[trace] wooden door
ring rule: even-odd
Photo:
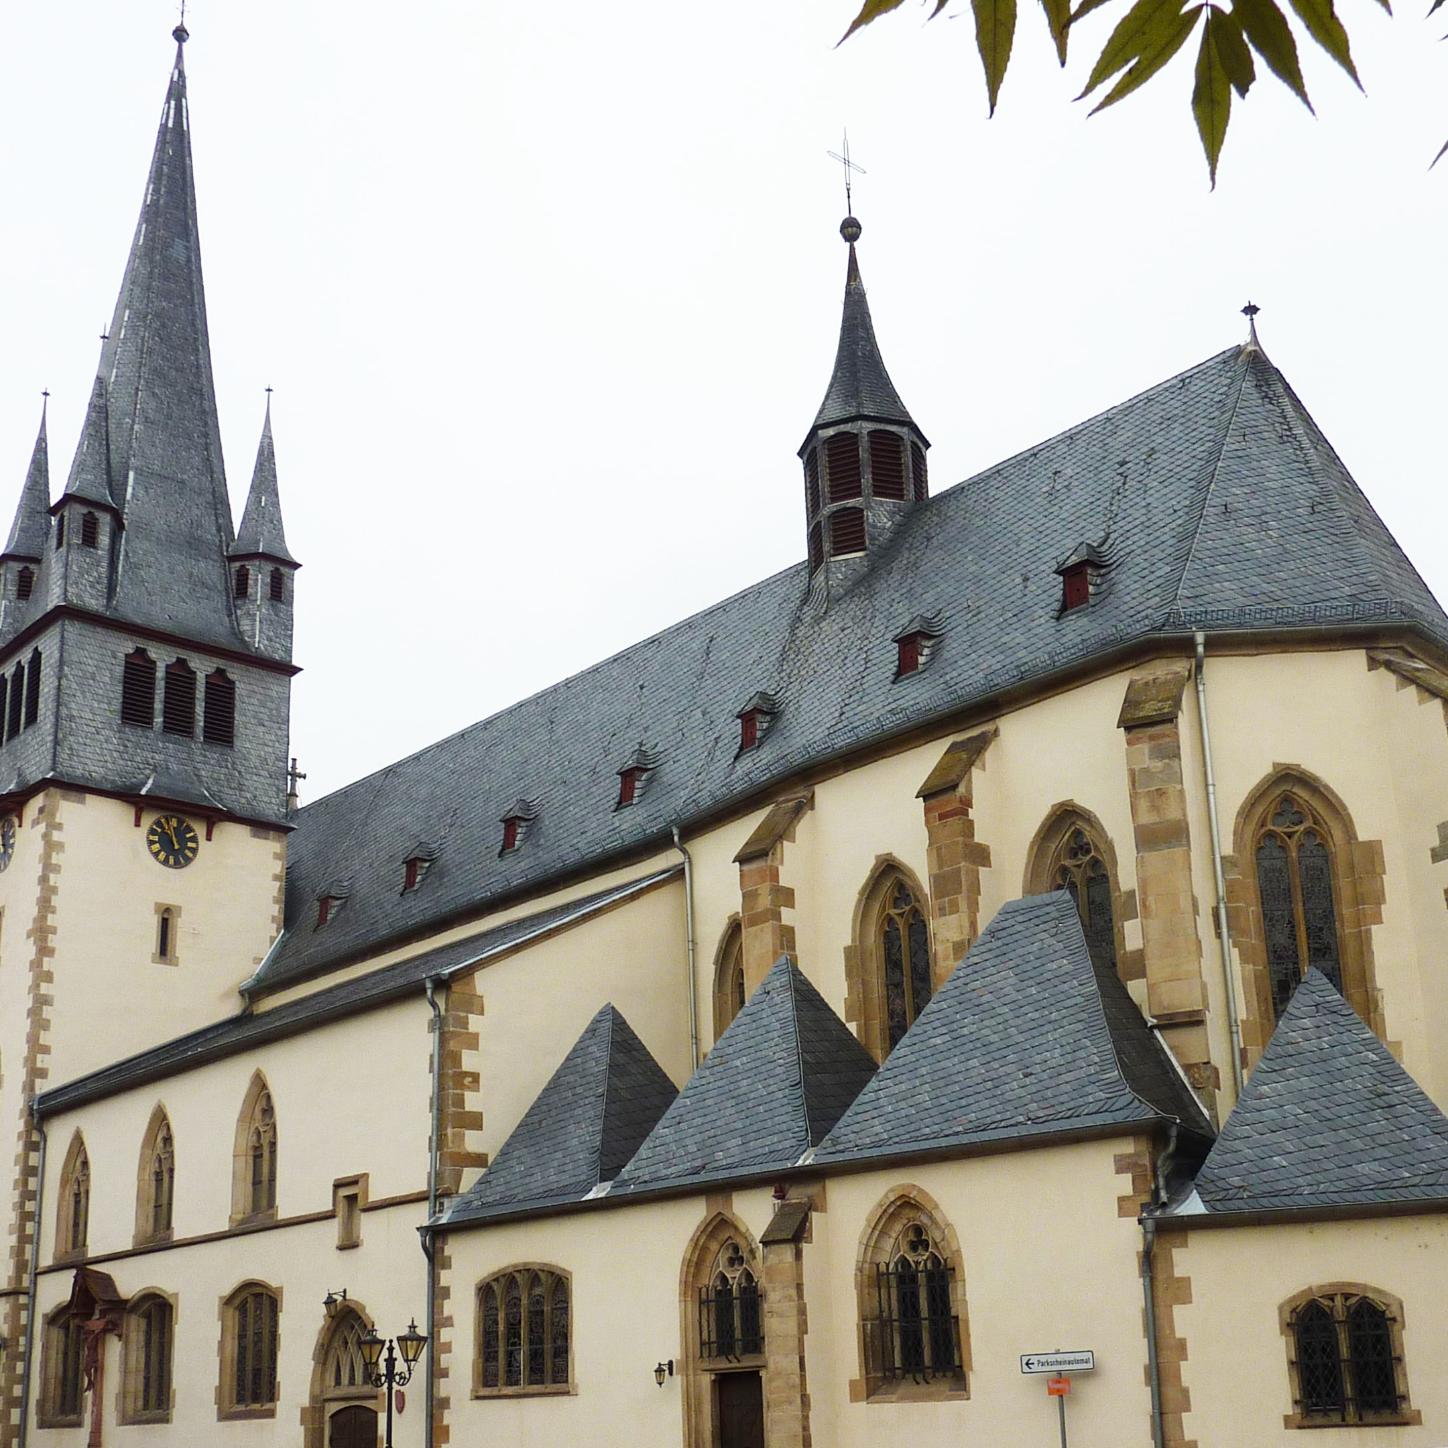
[[[328,1448],[378,1448],[378,1413],[371,1408],[359,1405],[351,1405],[336,1412],[329,1420]]]
[[[719,1430],[719,1448],[765,1448],[764,1417],[761,1374],[757,1372],[722,1373],[715,1377]]]

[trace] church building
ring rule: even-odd
[[[266,415],[239,525],[226,490],[203,288],[181,26],[139,218],[82,428],[53,480],[43,414],[0,562],[0,1075],[5,1253],[0,1282],[0,1448],[351,1448],[585,1444],[606,1448],[848,1448],[1056,1442],[1087,1448],[1291,1447],[1301,1430],[1336,1430],[1339,1448],[1448,1444],[1448,995],[1434,983],[1448,953],[1448,619],[1255,334],[965,482],[930,484],[927,436],[887,374],[862,278],[860,222],[843,222],[845,289],[833,371],[787,475],[803,494],[799,563],[536,695],[303,808],[287,763],[298,567],[282,526],[284,474]]]

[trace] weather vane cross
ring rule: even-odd
[[[854,173],[865,174],[865,170],[851,159],[847,131],[843,137],[842,153],[831,151],[826,153],[831,159],[841,164],[843,168],[847,205],[847,214],[853,215],[852,196],[852,179]]]

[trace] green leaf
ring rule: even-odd
[[[1216,23],[1222,13],[1212,9],[1203,30],[1197,63],[1191,105],[1208,163],[1214,190],[1217,167],[1230,116],[1232,89],[1228,72],[1221,58],[1218,43],[1220,26]]]
[[[1208,22],[1216,27],[1215,40],[1221,60],[1231,83],[1238,96],[1244,98],[1255,80],[1255,68],[1250,51],[1236,19],[1212,4]]]
[[[1069,28],[1072,20],[1070,0],[1041,0],[1051,37],[1056,49],[1058,59],[1062,67],[1066,65]]]
[[[1162,33],[1158,42],[1146,48],[1101,102],[1093,108],[1091,115],[1111,106],[1138,88],[1163,68],[1181,48],[1202,16],[1201,7],[1195,6],[1180,15],[1174,27]]]
[[[1274,0],[1233,0],[1233,12],[1246,38],[1275,75],[1295,93],[1311,112],[1312,108],[1305,86],[1293,33],[1285,16]]]
[[[1339,63],[1361,89],[1361,83],[1351,56],[1348,35],[1337,17],[1331,0],[1291,0],[1292,7],[1314,39],[1335,60]]]
[[[1071,14],[1070,23],[1074,24],[1088,14],[1109,1],[1107,0],[1082,0]]]
[[[1078,99],[1088,95],[1106,80],[1139,58],[1144,50],[1154,45],[1162,32],[1173,30],[1181,12],[1181,0],[1136,0],[1132,7],[1116,26],[1097,60],[1086,85]]]
[[[841,44],[859,29],[899,7],[903,0],[865,0],[861,9],[837,44]]]
[[[984,70],[988,91],[991,116],[995,111],[1001,86],[1010,58],[1017,15],[1017,0],[972,0],[976,24],[976,39]]]

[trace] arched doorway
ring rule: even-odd
[[[377,1448],[378,1438],[378,1412],[373,1408],[359,1404],[352,1404],[336,1410],[328,1420],[327,1448]]]
[[[335,1318],[325,1323],[315,1350],[309,1403],[303,1414],[305,1448],[379,1448],[379,1413],[384,1404],[381,1393],[368,1382],[360,1341],[372,1323],[362,1306],[347,1300]]]

